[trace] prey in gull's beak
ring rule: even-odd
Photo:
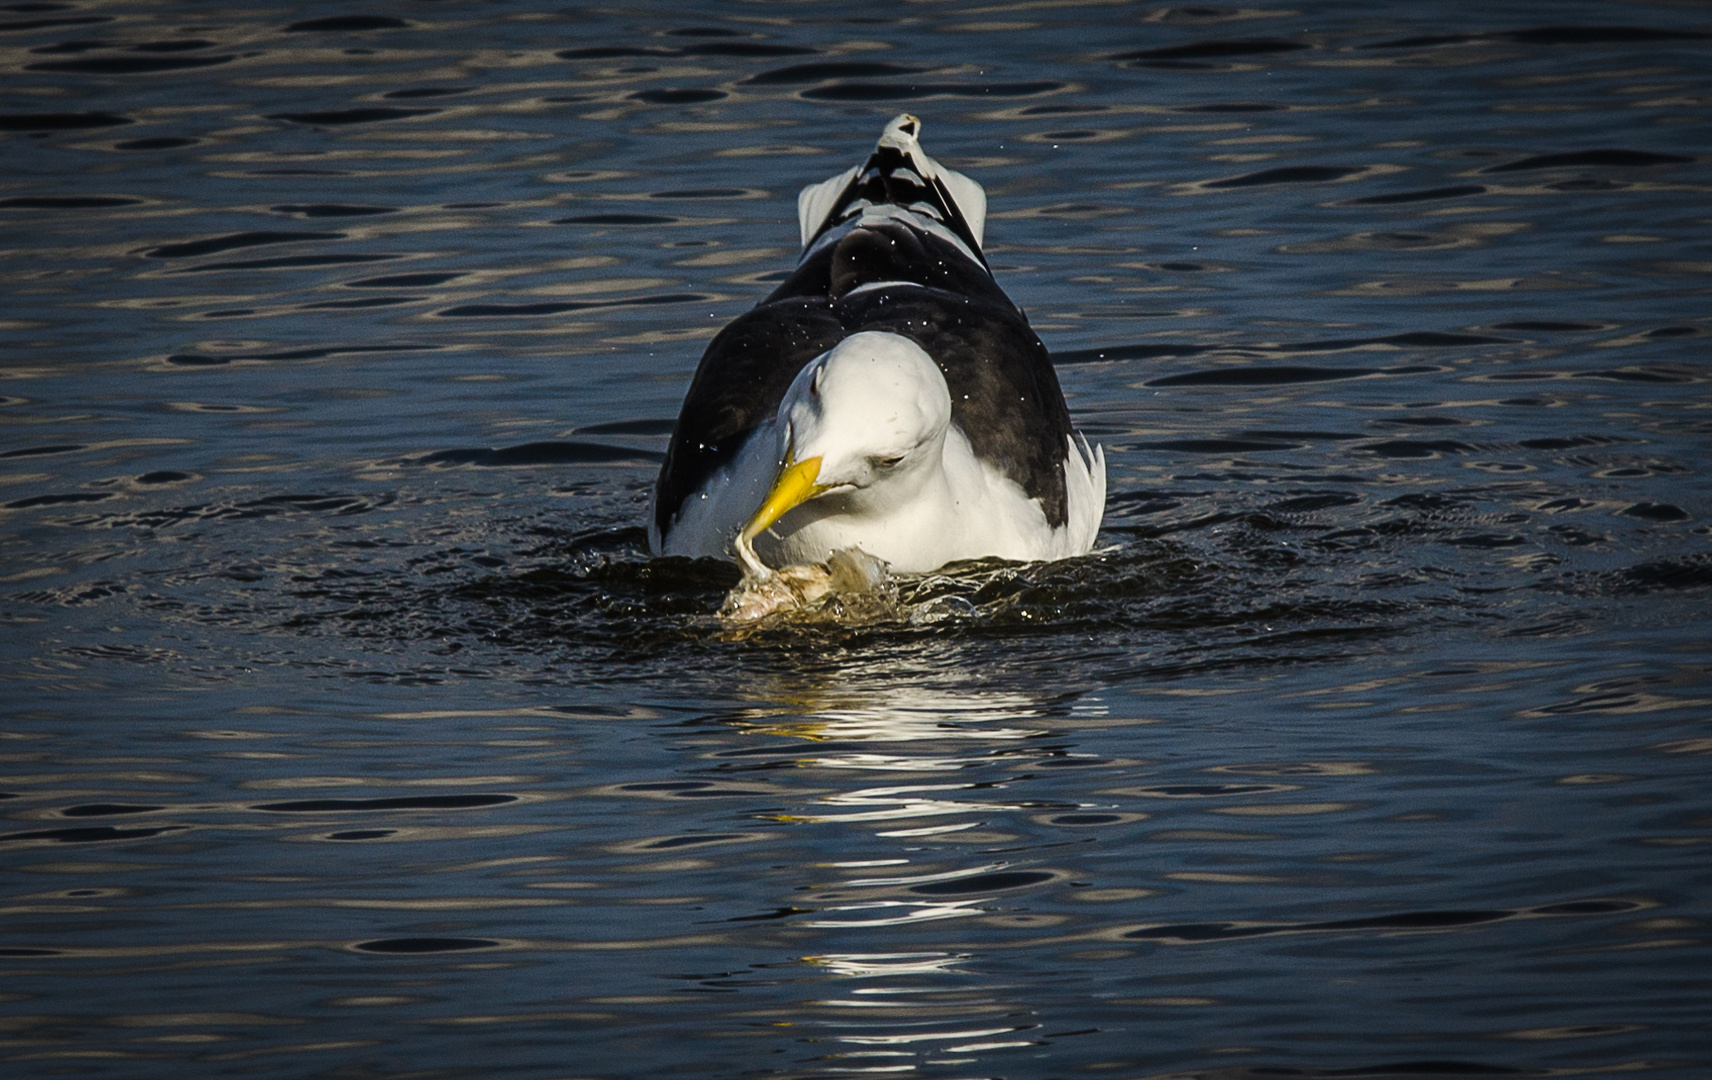
[[[749,577],[766,577],[772,573],[755,555],[752,545],[754,538],[770,527],[792,509],[837,485],[823,485],[818,482],[822,458],[817,456],[796,462],[793,451],[787,453],[768,496],[755,514],[739,533],[734,546],[738,559]]]

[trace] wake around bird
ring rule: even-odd
[[[802,252],[797,268],[774,292],[715,336],[693,376],[655,489],[648,534],[652,554],[736,558],[749,579],[772,577],[772,567],[825,562],[839,550],[857,549],[901,572],[928,571],[962,559],[1050,560],[1086,553],[1095,541],[1105,502],[1105,454],[1075,432],[1046,348],[994,279],[982,250],[987,195],[978,183],[938,163],[919,146],[920,120],[905,113],[888,123],[867,161],[799,193],[798,210]]]

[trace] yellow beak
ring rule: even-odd
[[[756,536],[770,527],[793,508],[827,490],[830,486],[817,484],[822,457],[816,456],[800,462],[793,462],[788,458],[775,481],[773,488],[761,507],[739,534],[742,544],[750,544]]]

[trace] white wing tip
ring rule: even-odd
[[[1106,463],[1102,445],[1089,443],[1082,433],[1077,432],[1068,440],[1070,453],[1065,462],[1068,520],[1065,534],[1069,549],[1066,554],[1082,554],[1091,550],[1097,540],[1104,513],[1106,497]]]

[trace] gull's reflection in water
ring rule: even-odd
[[[973,926],[1025,906],[1027,890],[1068,877],[1028,856],[1006,857],[994,848],[1026,849],[1004,826],[1044,806],[1022,794],[1043,758],[1070,755],[1062,737],[1082,716],[1101,712],[1098,702],[1061,691],[1033,694],[1013,687],[959,686],[867,671],[861,677],[815,681],[799,673],[789,686],[773,686],[772,703],[731,718],[739,728],[767,740],[783,739],[778,758],[812,777],[816,791],[776,818],[818,832],[817,848],[864,858],[830,858],[815,868],[831,880],[814,880],[796,895],[804,910],[791,926],[838,943],[842,950],[803,956],[799,961],[820,971],[837,990],[805,1003],[794,1025],[818,1030],[817,1041],[838,1047],[814,1063],[824,1073],[896,1073],[974,1064],[1041,1043],[1035,1009],[1009,997],[1015,987],[981,972],[981,952],[953,947],[932,924]]]
[[[982,689],[951,689],[896,683],[860,686],[816,686],[780,696],[788,704],[739,717],[738,724],[757,733],[805,740],[818,745],[815,752],[793,756],[798,768],[910,775],[972,772],[982,775],[965,781],[910,782],[841,789],[822,796],[817,805],[781,818],[812,823],[884,823],[887,827],[874,835],[889,837],[921,837],[975,828],[994,815],[1022,809],[1007,800],[953,794],[1002,790],[1004,783],[984,774],[992,768],[1014,765],[1021,755],[1004,751],[1049,734],[1049,727],[1029,721],[1040,719],[1051,702],[1019,692]],[[916,820],[949,817],[962,819],[911,825]]]
[[[832,685],[796,688],[778,695],[779,706],[752,710],[740,716],[738,723],[762,732],[815,740],[884,744],[935,741],[986,741],[1015,740],[1043,734],[1043,728],[1024,726],[1030,718],[1042,715],[1048,703],[1042,698],[1018,692],[981,689],[949,689],[896,683],[866,686]],[[918,758],[905,755],[882,755],[875,760],[897,763],[886,767],[918,768]]]
[[[808,1003],[821,1014],[822,1040],[837,1048],[820,1056],[825,1071],[842,1073],[915,1072],[925,1065],[973,1065],[983,1053],[1038,1045],[1038,1027],[1032,1010],[995,995],[1001,987],[983,985],[979,977],[956,966],[969,958],[966,954],[942,953],[835,954],[804,959],[849,982],[846,995]]]

